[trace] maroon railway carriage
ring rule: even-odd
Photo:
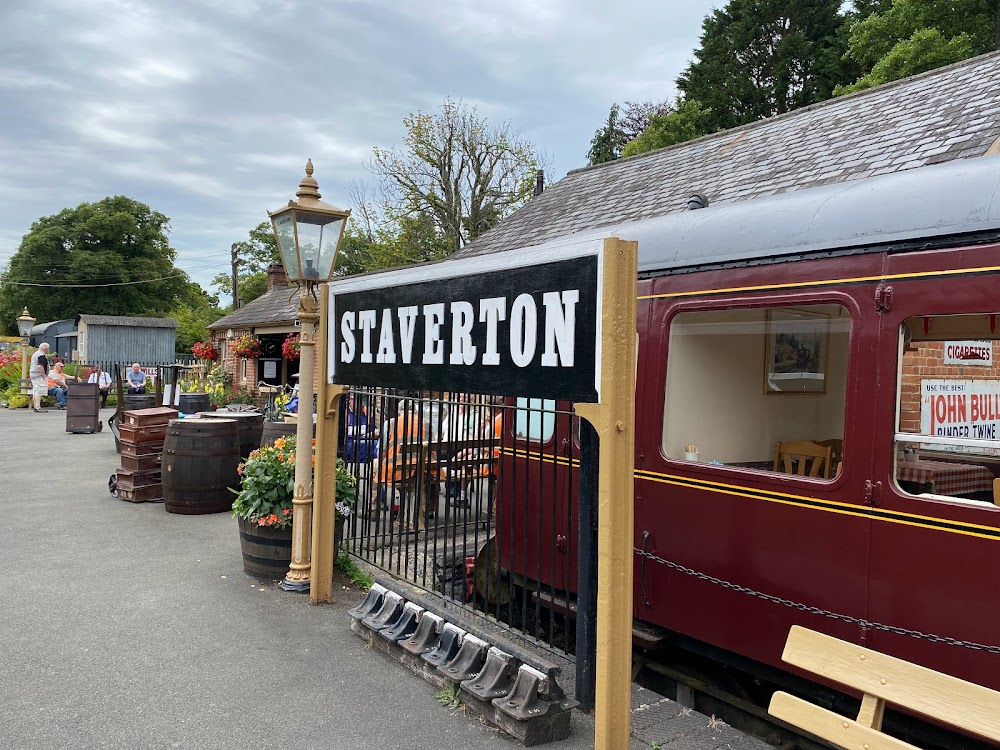
[[[993,480],[1000,470],[1000,257],[1000,157],[985,157],[616,226],[595,234],[639,241],[635,499],[634,617],[764,667],[781,668],[780,654],[790,626],[798,624],[1000,690],[1000,510],[994,501]],[[568,416],[522,421],[506,437],[497,535],[501,566],[532,586],[577,589],[575,545],[549,541],[577,539],[575,512],[538,512],[548,502],[576,502],[577,464],[566,456],[565,436],[575,434]],[[813,458],[779,456],[782,444],[804,441],[831,450],[812,477]],[[710,581],[692,571],[848,619],[815,614]],[[864,624],[886,625],[932,636],[916,637]]]

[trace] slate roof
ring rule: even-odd
[[[259,297],[233,312],[216,321],[207,328],[211,329],[242,327],[258,325],[269,325],[285,323],[291,324],[297,317],[299,294],[299,288],[292,286],[276,286]]]
[[[89,325],[118,326],[154,328],[168,328],[175,329],[179,326],[175,319],[169,318],[135,317],[82,314],[77,317],[77,322],[83,322]]]
[[[688,199],[697,192],[707,196],[712,206],[900,171],[947,161],[983,155],[1000,136],[1000,52],[996,52],[854,94],[836,98],[782,115],[630,158],[575,170],[454,256],[459,258],[530,246],[578,232],[685,211]]]

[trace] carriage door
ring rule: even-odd
[[[888,257],[886,280],[882,285],[876,437],[869,618],[875,624],[869,641],[877,649],[995,688],[1000,686],[1000,657],[963,645],[947,645],[926,637],[883,630],[882,625],[977,644],[1000,644],[1000,589],[995,572],[1000,556],[1000,512],[995,502],[994,478],[1000,475],[1000,293],[1000,275],[985,269],[1000,267],[1000,245],[902,254]]]

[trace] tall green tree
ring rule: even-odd
[[[687,141],[711,132],[711,112],[695,100],[684,101],[678,97],[674,108],[663,114],[652,118],[645,130],[626,144],[621,156],[627,157]]]
[[[636,139],[648,128],[652,120],[669,114],[674,110],[668,102],[654,102],[650,101],[638,102],[626,101],[622,109],[617,103],[612,105],[606,124],[597,130],[591,142],[591,147],[588,153],[588,164],[594,165],[620,158],[627,144]]]
[[[405,135],[401,147],[389,149],[374,148],[370,168],[379,181],[387,211],[397,217],[428,216],[437,231],[448,240],[450,252],[454,252],[492,227],[531,197],[540,159],[534,147],[508,124],[491,124],[473,107],[447,99],[436,114],[416,113],[404,118]]]
[[[121,195],[65,209],[54,215],[40,218],[34,222],[0,278],[0,326],[9,331],[14,328],[14,319],[25,305],[39,322],[62,319],[82,314],[141,316],[159,316],[168,313],[188,282],[187,276],[174,266],[175,252],[168,243],[169,218],[136,200]]]
[[[208,294],[197,282],[189,282],[178,296],[175,307],[167,314],[178,321],[175,348],[177,352],[189,352],[195,342],[209,340],[208,326],[225,314],[219,306],[218,296]]]
[[[983,53],[1000,46],[1000,0],[893,0],[866,16],[858,19],[850,26],[849,39],[846,57],[860,69],[860,74],[852,84],[839,86],[835,94],[849,93],[930,70]]]
[[[795,109],[830,97],[836,85],[844,81],[843,46],[841,0],[731,0],[722,9],[713,11],[704,19],[700,47],[695,52],[695,59],[676,81],[686,101],[694,101],[709,111],[708,124],[712,131],[734,127]]]
[[[271,223],[265,220],[249,231],[248,239],[237,242],[237,256],[238,260],[237,275],[240,304],[246,304],[264,294],[267,289],[267,268],[273,263],[280,263],[280,255]],[[232,298],[232,276],[230,271],[216,275],[211,282],[223,297]]]

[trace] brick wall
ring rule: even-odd
[[[921,381],[927,379],[1000,379],[1000,365],[997,364],[1000,342],[993,342],[993,367],[961,365],[943,365],[944,342],[921,342],[915,344],[917,351],[904,353],[901,378],[900,411],[900,428],[902,432],[920,433]]]

